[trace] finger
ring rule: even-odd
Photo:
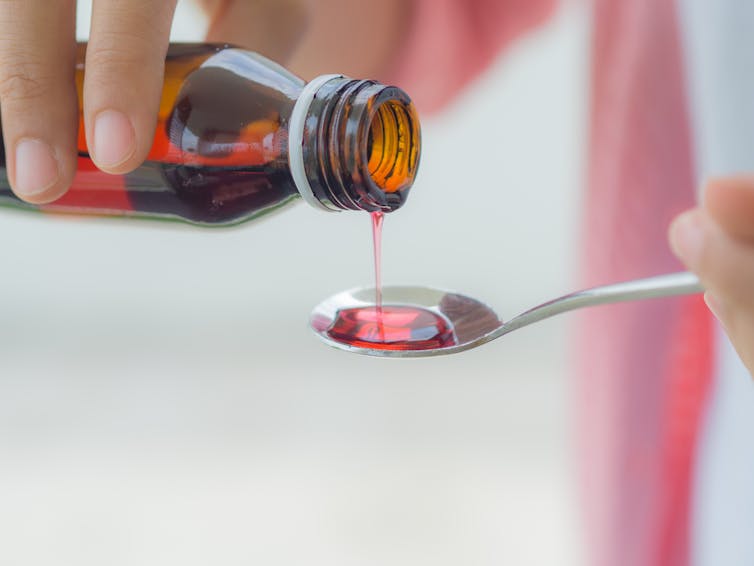
[[[109,173],[122,174],[132,171],[143,162],[152,146],[161,92],[164,80],[164,63],[168,45],[170,29],[175,7],[175,0],[94,0],[92,23],[86,58],[86,70],[84,86],[84,111],[87,143],[92,159],[99,168]]]
[[[197,3],[201,10],[203,10],[206,15],[211,21],[217,18],[218,15],[228,7],[228,5],[232,3],[232,0],[197,0]]]
[[[0,3],[0,108],[9,180],[14,191],[22,199],[39,204],[54,200],[64,193],[72,181],[76,167],[77,99],[74,80],[75,66],[75,0],[61,0],[53,2],[46,0],[7,0]]]
[[[735,237],[746,240],[754,240],[754,175],[723,178],[712,180],[707,184],[705,191],[705,207],[713,218],[726,232]]]
[[[674,221],[670,231],[671,244],[676,253],[692,271],[698,274],[707,292],[704,297],[710,309],[721,322],[737,351],[749,370],[754,376],[754,244],[728,235],[705,209],[697,209],[683,214]]]
[[[676,254],[691,270],[698,274],[706,289],[727,303],[754,310],[754,243],[747,242],[731,236],[722,229],[704,209],[697,209],[683,214],[676,219],[670,228],[670,237],[671,245]]]
[[[707,304],[722,326],[751,375],[754,376],[754,310],[732,305],[711,292],[707,292],[704,297]]]
[[[309,22],[309,11],[303,0],[255,0],[254,2],[225,0],[201,0],[200,5],[208,16],[209,22],[207,33],[207,42],[227,42],[236,44],[261,54],[279,63],[286,63],[300,43]]]

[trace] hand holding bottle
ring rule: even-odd
[[[14,192],[24,200],[38,205],[56,200],[69,189],[77,166],[77,147],[85,143],[95,165],[105,173],[124,174],[133,171],[144,161],[152,145],[163,81],[164,65],[176,0],[98,0],[94,3],[90,36],[86,57],[86,77],[78,87],[83,96],[83,112],[80,121],[75,78],[75,22],[76,0],[5,0],[0,3],[0,107],[9,180]],[[372,76],[392,54],[395,36],[402,28],[394,22],[403,9],[401,0],[387,0],[377,6],[366,0],[197,0],[209,18],[208,40],[240,44],[288,66],[306,79],[323,72],[335,70],[357,76]],[[339,42],[353,47],[346,51],[332,41],[334,28],[338,28]]]
[[[0,105],[10,180],[15,192],[23,199],[35,203],[49,202],[61,196],[70,185],[76,169],[78,114],[77,90],[74,80],[76,48],[75,37],[75,0],[6,0],[0,4]],[[87,52],[87,72],[83,87],[84,132],[93,160],[99,168],[110,173],[123,173],[133,170],[143,161],[151,146],[162,85],[164,62],[176,0],[100,0],[94,3],[90,39]]]

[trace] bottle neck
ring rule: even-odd
[[[400,208],[405,202],[418,168],[421,141],[418,115],[408,95],[400,89],[371,81],[351,79],[330,75],[318,78],[308,84],[301,93],[291,118],[289,133],[289,159],[294,180],[300,193],[309,204],[329,211],[356,210],[389,212]]]

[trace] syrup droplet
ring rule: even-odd
[[[393,350],[419,350],[443,348],[457,344],[451,324],[442,316],[430,310],[413,306],[398,306],[384,305],[342,309],[338,312],[332,324],[327,331],[329,337],[339,342],[362,348]]]

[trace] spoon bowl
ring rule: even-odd
[[[403,349],[399,350],[361,347],[335,340],[328,333],[340,310],[374,306],[375,288],[356,288],[333,295],[316,306],[310,317],[310,326],[317,336],[328,345],[348,352],[383,357],[424,357],[442,355],[460,352],[475,346],[479,338],[498,329],[502,323],[492,308],[480,301],[455,292],[420,286],[388,286],[382,288],[383,306],[403,306],[420,307],[438,314],[449,322],[454,331],[456,343],[451,346],[429,349]]]
[[[689,272],[680,272],[597,287],[575,292],[541,304],[505,322],[487,305],[480,301],[456,292],[418,286],[394,286],[382,288],[383,306],[421,307],[441,316],[449,322],[455,333],[455,341],[453,345],[427,349],[385,349],[378,347],[358,346],[336,340],[328,333],[341,310],[374,306],[375,288],[356,288],[336,294],[317,305],[311,314],[310,325],[317,336],[328,345],[348,352],[381,357],[427,357],[457,353],[477,347],[518,329],[562,313],[580,308],[604,304],[698,293],[704,291],[697,277]]]

